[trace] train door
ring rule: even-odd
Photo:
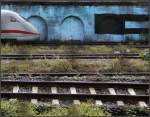
[[[61,26],[61,39],[64,40],[81,40],[81,42],[84,38],[84,27],[82,22],[79,18],[71,16],[66,18],[65,18],[62,23]]]
[[[47,38],[47,26],[45,21],[43,21],[45,20],[38,16],[32,16],[28,18],[28,21],[34,25],[40,33],[40,40],[46,40]]]

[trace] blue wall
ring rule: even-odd
[[[42,33],[41,39],[42,41],[44,37],[48,40],[57,39],[67,40],[65,39],[72,39],[89,40],[110,41],[116,41],[125,40],[126,35],[122,35],[104,34],[95,34],[94,23],[95,25],[94,14],[103,14],[107,13],[120,14],[143,14],[148,15],[148,8],[147,8],[143,6],[73,6],[69,5],[65,6],[47,5],[20,5],[10,4],[8,5],[3,5],[2,4],[1,9],[7,9],[12,10],[18,13],[22,16],[26,18],[37,27],[40,32]],[[137,22],[127,22],[126,21],[125,26],[129,28],[136,27],[148,27],[147,22],[143,23]],[[133,34],[129,35],[128,33],[128,35],[136,40],[140,39],[142,37],[138,34]]]

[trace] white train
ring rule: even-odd
[[[39,39],[40,35],[36,28],[30,23],[18,14],[15,12],[7,10],[1,10],[1,39],[6,40],[6,41],[9,40],[26,41]]]

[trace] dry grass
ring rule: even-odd
[[[32,73],[33,72],[37,73],[56,72],[137,72],[148,71],[148,62],[146,61],[130,59],[132,60],[123,59],[119,59],[103,60],[74,60],[57,59],[53,60],[38,60],[30,61],[32,60],[19,61],[13,60],[8,62],[4,61],[3,60],[1,66],[1,70],[3,73],[7,73],[12,72],[10,73],[17,72],[28,72]]]
[[[25,45],[21,45],[15,46],[17,45],[13,45],[5,44],[7,45],[2,45],[1,48],[1,53],[5,54],[14,53],[25,54],[30,53],[28,54],[33,53],[41,53],[53,51],[66,51],[72,53],[81,53],[79,52],[88,53],[113,53],[115,51],[126,52],[129,48],[131,53],[139,52],[139,53],[148,51],[148,49],[141,49],[135,48],[128,46],[123,45],[111,46],[106,46],[102,45],[96,46],[97,45],[93,46],[69,46],[65,45],[57,46],[37,46]]]

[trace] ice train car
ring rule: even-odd
[[[24,18],[20,16],[20,15],[15,12],[8,10],[1,10],[1,39],[4,41],[12,40],[23,41],[29,41],[38,40],[40,36],[40,35],[36,28]]]

